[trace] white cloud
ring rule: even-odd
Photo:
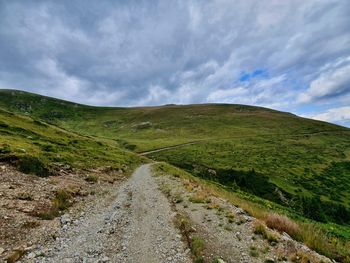
[[[259,88],[270,88],[275,85],[279,84],[286,80],[286,76],[284,73],[283,75],[277,76],[272,78],[260,80],[256,83],[256,87]]]
[[[319,77],[312,81],[309,88],[306,92],[299,94],[299,101],[302,103],[306,103],[330,97],[335,97],[346,93],[350,93],[350,64],[334,69],[331,69],[327,71],[320,74]]]
[[[36,66],[37,70],[42,73],[43,79],[44,84],[45,82],[45,87],[43,91],[46,91],[49,95],[54,96],[60,97],[66,99],[79,95],[83,92],[87,85],[86,82],[74,76],[69,76],[57,63],[54,59],[46,58],[39,61]],[[60,89],[52,88],[59,83],[60,83],[61,87]]]
[[[235,88],[224,90],[219,89],[209,94],[208,98],[207,96],[207,101],[210,102],[230,102],[234,101],[237,97],[241,97],[243,94],[247,93],[247,90],[243,87],[238,87],[236,88]]]
[[[311,118],[318,120],[330,122],[345,122],[350,121],[350,109],[349,105],[344,107],[332,108],[327,110],[327,111],[309,116]]]

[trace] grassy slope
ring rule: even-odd
[[[303,119],[291,114],[263,108],[240,105],[234,105],[222,104],[177,106],[173,105],[158,107],[132,108],[111,108],[86,106],[36,95],[24,92],[0,90],[0,106],[13,112],[26,113],[30,115],[80,133],[112,139],[125,140],[135,145],[137,151],[143,151],[200,139],[215,139],[237,137],[254,137],[258,135],[280,134],[311,133],[327,131],[349,130],[339,126],[312,120]],[[151,126],[141,125],[145,122],[149,122]]]
[[[78,135],[61,129],[41,121],[35,120],[30,117],[16,114],[0,109],[0,159],[7,160],[13,160],[20,163],[27,158],[34,158],[29,160],[37,160],[46,168],[50,170],[58,165],[67,165],[77,168],[93,168],[111,166],[116,169],[121,169],[129,171],[141,162],[141,158],[134,154],[119,148],[117,144],[112,145],[102,140],[98,140]],[[32,167],[34,174],[36,168]]]
[[[220,197],[232,203],[237,206],[242,208],[251,215],[267,223],[271,228],[282,229],[295,239],[304,243],[310,248],[320,253],[340,262],[350,262],[350,235],[346,238],[338,238],[333,235],[329,235],[329,231],[325,225],[301,217],[294,213],[292,209],[287,208],[238,190],[233,192],[225,186],[214,182],[196,177],[188,173],[183,170],[165,163],[160,162],[153,166],[154,172],[158,175],[171,175],[183,180],[183,183],[192,187],[198,185],[209,195]],[[270,214],[277,215],[287,215],[289,219],[282,224],[279,221],[276,225],[268,222]],[[335,230],[350,234],[345,226],[338,227]],[[292,218],[292,224],[287,223]],[[291,226],[297,224],[297,228]]]
[[[201,143],[152,154],[151,157],[157,160],[163,160],[182,168],[194,174],[232,186],[233,180],[227,180],[227,174],[245,174],[248,181],[240,184],[246,190],[276,201],[276,196],[281,194],[287,198],[287,206],[298,196],[321,196],[322,201],[328,201],[349,206],[350,194],[350,129],[327,123],[301,118],[291,114],[263,108],[238,105],[201,105],[149,107],[141,108],[115,108],[91,107],[40,96],[28,93],[2,90],[0,94],[0,107],[10,111],[29,115],[36,119],[40,119],[78,133],[97,137],[112,145],[118,144],[123,147],[137,151],[144,151],[204,139]],[[216,176],[208,175],[209,169],[216,170]],[[280,192],[268,195],[266,193],[274,192],[275,188]],[[257,173],[259,180],[254,180]]]

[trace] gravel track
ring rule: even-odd
[[[78,218],[73,220],[67,215],[61,217],[62,233],[51,243],[26,255],[20,262],[87,262],[146,262],[150,263],[165,262],[179,262],[184,263],[191,262],[189,251],[183,243],[179,232],[174,226],[172,221],[175,214],[171,210],[169,202],[159,189],[151,174],[150,164],[140,166],[129,179],[125,182],[110,197],[94,204]]]

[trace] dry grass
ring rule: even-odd
[[[210,199],[207,193],[201,190],[198,191],[192,195],[189,199],[190,202],[195,203],[210,203]]]
[[[172,201],[174,202],[172,203],[179,203],[183,202],[184,199],[183,198],[181,194],[180,193],[176,193],[178,194],[174,194],[176,195],[174,196]]]
[[[320,262],[311,255],[310,254],[303,251],[298,251],[292,254],[288,257],[291,262],[302,263],[316,263]]]
[[[191,223],[187,215],[177,213],[174,219],[174,223],[175,225],[180,231],[188,246],[190,246],[191,240],[190,234],[194,231],[193,230]]]
[[[51,204],[38,204],[34,210],[31,214],[32,215],[44,220],[51,220],[60,215],[60,212],[65,210],[69,207],[70,207],[72,203],[71,199],[72,197],[71,193],[66,190],[62,189],[60,189],[56,191],[55,197],[51,200]]]
[[[56,194],[52,201],[53,207],[57,208],[58,210],[62,210],[62,211],[68,208],[71,204],[71,193],[64,189],[60,189],[58,190],[57,190]]]
[[[228,213],[227,211],[226,218],[227,218],[229,223],[233,223],[235,218],[235,214],[233,212],[229,211]]]
[[[290,219],[286,216],[277,214],[278,213],[271,213],[266,216],[266,217],[264,221],[269,228],[275,229],[281,232],[285,232],[291,236],[292,237],[297,238],[300,234],[300,229],[299,225]]]
[[[191,251],[194,263],[195,262],[203,262],[202,252],[203,252],[205,244],[204,240],[197,236],[191,236],[191,235],[194,231],[194,229],[190,220],[187,215],[182,214],[178,213],[175,217],[174,219],[174,223],[175,225],[180,231],[184,240],[187,244]]]
[[[13,263],[17,261],[22,258],[22,257],[25,253],[25,251],[21,249],[17,249],[19,250],[15,250],[6,258],[6,262],[9,263]]]
[[[310,248],[323,255],[341,262],[350,263],[350,241],[344,242],[336,237],[328,236],[324,230],[312,223],[305,223],[294,221],[286,216],[277,214],[273,214],[266,208],[252,201],[247,200],[232,192],[226,190],[219,186],[197,178],[179,169],[169,165],[170,174],[177,173],[182,180],[184,185],[187,189],[192,191],[199,188],[209,196],[219,197],[227,200],[236,206],[241,208],[247,212],[247,213],[263,222],[264,227],[268,226],[280,231],[283,231],[302,242]]]
[[[31,215],[39,218],[43,220],[51,220],[60,215],[59,210],[52,205],[46,204],[38,204],[35,208]]]
[[[36,221],[27,221],[23,223],[21,227],[26,229],[30,229],[35,228],[39,226],[40,226],[40,222]]]
[[[186,179],[184,179],[183,182],[184,187],[185,187],[188,192],[192,192],[194,190],[195,186],[195,185],[192,180]]]
[[[161,191],[162,192],[168,197],[172,196],[171,195],[171,189],[170,185],[166,184],[162,184],[159,188]]]
[[[214,209],[218,209],[220,207],[217,203],[213,202],[210,203],[209,203],[206,205],[206,209],[210,210]]]
[[[274,242],[278,242],[278,238],[276,234],[274,233],[269,229],[268,229],[264,223],[258,220],[257,219],[254,223],[254,234],[260,235],[265,239],[269,241],[270,243]]]

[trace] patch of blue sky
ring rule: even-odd
[[[240,75],[239,81],[243,82],[248,81],[254,78],[267,78],[268,76],[268,71],[265,69],[257,69],[251,72],[242,72],[241,77]]]

